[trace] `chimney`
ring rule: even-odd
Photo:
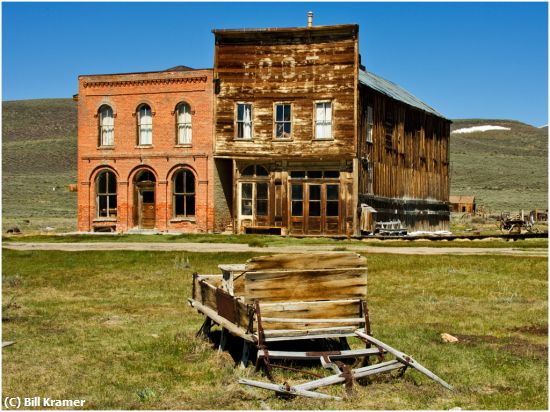
[[[307,15],[308,15],[308,27],[312,27],[313,13],[312,11],[309,11]]]

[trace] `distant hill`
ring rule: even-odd
[[[2,116],[3,226],[16,225],[32,228],[51,226],[58,230],[74,230],[76,226],[76,193],[67,192],[67,184],[76,182],[77,153],[76,148],[76,103],[71,99],[42,99],[3,102]],[[471,194],[476,196],[478,203],[493,211],[543,208],[547,208],[548,171],[547,128],[536,128],[520,122],[503,120],[457,119],[452,125],[452,130],[471,127],[489,125],[507,127],[512,130],[499,130],[451,135],[451,194]]]
[[[76,135],[77,114],[76,103],[71,99],[42,99],[40,100],[10,101],[2,102],[2,184],[3,228],[14,225],[18,226],[24,231],[41,229],[51,227],[57,230],[76,230],[76,193],[67,192],[67,184],[76,182],[77,152]]]
[[[548,128],[537,128],[524,123],[508,120],[480,119],[455,119],[452,124],[450,152],[451,156],[451,194],[476,195],[477,205],[482,205],[491,210],[517,211],[521,209],[548,208]],[[484,126],[488,125],[504,127],[511,130],[493,130],[469,133],[452,133],[460,129]]]

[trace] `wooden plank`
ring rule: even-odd
[[[309,340],[314,339],[322,339],[346,337],[352,337],[357,336],[352,332],[342,331],[342,329],[339,333],[333,332],[328,332],[324,334],[322,330],[317,333],[313,334],[314,333],[306,334],[302,333],[295,336],[287,336],[271,337],[264,339],[269,342],[286,341],[304,340],[307,339]]]
[[[289,395],[298,395],[306,397],[337,400],[342,400],[342,398],[321,393],[309,391],[301,389],[296,389],[296,387],[287,387],[283,385],[278,385],[276,384],[257,381],[241,378],[238,383],[264,389],[272,390],[279,393],[283,393]]]
[[[268,350],[268,355],[270,359],[277,359],[300,360],[298,359],[311,360],[318,359],[322,356],[322,352],[314,353],[316,352],[293,351],[278,351]],[[331,351],[324,352],[332,359],[345,359],[366,356],[379,355],[381,351],[377,348],[370,348],[368,349],[346,350],[329,352]],[[262,350],[257,352],[257,357],[261,358],[265,356]]]
[[[349,269],[335,269],[278,271],[250,272],[245,275],[245,298],[248,303],[256,299],[264,302],[329,300],[340,299],[366,299],[367,287],[367,268],[351,268]]]
[[[251,342],[255,342],[254,336],[245,332],[247,331],[239,327],[220,316],[214,311],[211,309],[192,299],[188,299],[189,304],[200,312],[208,317],[221,326],[227,329],[231,333],[242,338],[247,341]]]
[[[198,282],[199,288],[198,294],[200,297],[200,303],[210,308],[215,311],[217,311],[216,287],[207,282],[203,280]]]
[[[390,361],[368,366],[360,369],[352,370],[353,378],[355,379],[389,371],[406,367],[397,360]],[[293,388],[307,391],[321,387],[344,382],[346,378],[338,374],[294,386]]]
[[[332,318],[357,317],[361,312],[360,299],[344,299],[342,300],[316,301],[303,302],[286,302],[266,303],[262,302],[262,315],[268,317],[286,317],[315,318],[328,317]]]
[[[289,269],[319,269],[365,267],[368,259],[356,253],[344,252],[325,252],[323,253],[296,253],[255,257],[248,260],[246,266],[246,271],[262,271],[274,269],[276,270]]]
[[[269,330],[293,329],[300,330],[308,330],[313,327],[317,329],[337,326],[341,327],[346,326],[360,325],[358,327],[364,326],[365,322],[364,318],[332,318],[328,317],[321,319],[282,318],[277,318],[263,317],[262,315],[262,321],[264,329]]]
[[[338,336],[341,334],[348,334],[355,329],[351,326],[347,327],[335,327],[319,328],[303,330],[293,329],[271,330],[265,330],[264,332],[267,340],[273,340],[272,338],[284,337],[288,338],[295,337],[308,337],[314,335],[319,335],[321,334],[333,336]]]
[[[446,388],[452,391],[453,387],[416,361],[410,356],[404,353],[399,351],[394,348],[375,338],[359,330],[355,331],[356,335],[373,344],[384,349],[388,352],[392,354],[401,362],[408,366],[412,367],[427,376],[431,379],[439,383]]]

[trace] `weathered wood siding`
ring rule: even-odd
[[[358,107],[359,120],[358,141],[358,154],[360,159],[358,188],[359,194],[359,203],[365,203],[377,210],[375,217],[376,221],[400,220],[408,230],[448,230],[449,220],[449,149],[450,121],[403,104],[367,87],[361,86]],[[367,106],[373,107],[372,143],[367,142]]]
[[[243,31],[227,33],[215,31],[216,40],[214,76],[219,82],[215,103],[215,155],[232,155],[248,157],[291,158],[318,158],[324,154],[334,158],[351,157],[355,156],[355,117],[357,70],[357,25],[347,25],[328,28],[296,29],[273,31]],[[314,139],[314,105],[316,101],[332,101],[333,140],[321,141]],[[290,103],[292,107],[292,138],[288,140],[277,140],[274,135],[274,103]],[[237,102],[252,103],[252,140],[236,140],[236,106]]]
[[[360,168],[359,193],[369,193],[368,180],[368,172],[373,173],[371,194],[382,197],[393,198],[426,199],[449,202],[449,145],[450,125],[449,121],[415,109],[394,100],[366,87],[361,87],[359,113],[361,117],[358,143],[360,158],[369,158],[369,172],[364,166]],[[366,143],[366,105],[373,107],[373,143]],[[393,118],[393,127],[387,120]],[[391,134],[391,145],[389,138]]]

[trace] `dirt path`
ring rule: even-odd
[[[199,252],[242,252],[275,253],[307,252],[345,250],[366,253],[404,254],[427,255],[503,255],[548,257],[548,249],[526,248],[479,248],[457,247],[389,247],[349,245],[342,249],[329,245],[311,245],[251,247],[246,244],[216,243],[156,243],[152,242],[134,243],[103,242],[99,243],[49,243],[35,242],[31,243],[17,242],[4,242],[2,247],[14,250],[43,250],[76,251],[124,250],[135,251],[176,251]]]

